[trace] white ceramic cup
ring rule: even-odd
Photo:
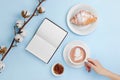
[[[79,63],[74,62],[71,60],[70,53],[72,48],[73,49],[74,47],[78,46],[78,45],[73,46],[69,49],[69,52],[68,52],[68,58],[71,63],[75,65],[80,65],[83,64],[86,61],[87,56],[85,56],[85,59],[81,62]],[[80,45],[79,47],[81,47]],[[85,50],[84,48],[82,47]],[[85,51],[86,52],[86,51]],[[85,54],[86,54],[86,53]]]

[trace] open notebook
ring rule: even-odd
[[[46,63],[48,63],[58,48],[66,36],[67,35],[67,31],[65,31],[65,30],[61,28],[53,22],[46,18],[45,18],[42,23],[40,27],[36,33],[33,38],[30,42],[26,48],[26,50],[27,50],[42,60]]]

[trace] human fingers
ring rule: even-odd
[[[97,66],[92,63],[88,62],[88,64],[87,62],[88,66],[92,67],[93,69],[97,68],[95,67]]]
[[[86,59],[88,60],[88,62],[92,64],[97,66],[98,64],[97,60],[95,60],[90,58]]]
[[[88,64],[88,62],[85,62],[85,67],[88,72],[92,71],[91,70],[91,68]]]

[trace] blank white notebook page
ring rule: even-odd
[[[35,35],[26,48],[27,50],[42,60],[46,63],[48,63],[51,58],[61,43],[67,34],[67,32],[61,28],[59,27],[54,23],[47,19],[45,19],[38,30]]]
[[[46,19],[45,19],[43,23],[42,23],[40,28],[38,29],[37,34],[37,35],[41,37],[45,40],[49,42],[49,43],[55,47],[58,47],[61,41],[62,41],[66,34],[66,32],[62,29],[56,25],[54,24],[50,21]]]

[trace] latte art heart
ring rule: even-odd
[[[72,48],[70,52],[70,56],[69,54],[71,62],[77,64],[75,63],[80,63],[84,61],[86,56],[86,52],[85,51],[82,47],[78,46],[76,46]]]
[[[79,48],[76,48],[74,57],[75,57],[74,61],[77,61],[81,59],[82,58],[81,51]]]

